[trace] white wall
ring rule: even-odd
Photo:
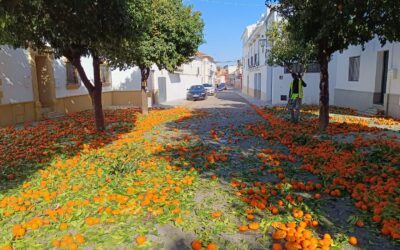
[[[272,105],[283,105],[287,104],[287,101],[281,101],[281,95],[286,95],[288,99],[290,84],[293,80],[291,74],[285,74],[283,67],[274,67],[273,72],[273,88]],[[320,73],[308,73],[303,76],[303,79],[307,85],[307,87],[303,88],[304,92],[304,96],[303,101],[304,104],[319,104],[319,85]]]
[[[338,89],[359,91],[366,92],[374,92],[376,84],[377,75],[378,52],[382,51],[389,50],[389,76],[388,81],[390,81],[391,74],[390,69],[400,69],[400,43],[393,44],[389,43],[382,47],[378,39],[375,39],[366,44],[364,51],[361,46],[352,46],[347,50],[346,50],[341,53],[337,52],[334,56],[337,62],[337,81],[336,88]],[[359,81],[348,81],[349,62],[349,58],[355,56],[360,56],[360,76]],[[400,88],[399,84],[392,84],[400,81],[399,79],[392,79],[393,81],[391,85],[392,88],[390,92],[400,94]]]
[[[28,50],[19,49],[15,50],[8,47],[2,46],[0,49],[0,78],[2,82],[2,86],[3,96],[0,104],[3,104],[33,101],[33,94],[31,64],[29,63],[30,57]],[[158,77],[166,77],[167,83],[167,101],[169,101],[186,98],[187,88],[195,84],[212,83],[216,69],[216,65],[207,58],[196,58],[192,62],[182,65],[183,71],[171,74],[164,70],[160,71],[157,67],[153,67],[153,71],[149,80],[149,89],[158,89]],[[103,92],[113,91],[134,91],[140,90],[141,82],[141,77],[140,70],[136,67],[122,71],[118,70],[112,70],[112,85],[103,88]],[[87,95],[88,93],[82,82],[78,89],[67,89],[67,76],[65,64],[65,60],[62,58],[53,60],[53,67],[55,84],[56,98],[61,98],[70,96]],[[88,57],[81,59],[82,65],[89,80],[93,82],[93,74],[92,59]]]
[[[396,94],[400,95],[400,43],[395,43],[388,46],[391,47],[391,58],[389,58],[389,70],[390,68],[389,75],[389,83],[390,88],[388,92],[392,94]]]
[[[67,79],[65,63],[65,59],[58,59],[53,61],[54,74],[56,90],[56,98],[62,98],[72,96],[87,95],[88,91],[81,81],[81,86],[76,89],[67,89],[66,87]],[[81,63],[85,71],[87,76],[92,83],[94,82],[94,78],[92,62],[92,57],[84,57],[81,59]],[[103,87],[103,92],[107,92],[112,90],[112,86]],[[118,79],[115,82],[113,77],[112,80],[112,85],[119,84]]]
[[[136,91],[141,89],[141,75],[140,70],[138,67],[134,67],[126,70],[121,71],[117,69],[112,71],[112,87],[114,91]]]
[[[31,66],[29,62],[30,56],[28,50],[19,49],[13,50],[15,49],[5,46],[0,46],[0,78],[2,82],[3,96],[0,104],[6,104],[22,102],[29,102],[33,101],[32,75]]]
[[[154,79],[154,83],[151,84],[154,89],[157,90],[159,89],[158,85],[158,81],[159,77],[165,77],[167,90],[166,91],[167,101],[181,100],[186,98],[187,89],[191,86],[206,83],[211,83],[210,80],[214,76],[210,75],[210,70],[214,71],[216,67],[214,63],[207,61],[206,63],[202,60],[197,58],[191,62],[181,66],[182,71],[173,73],[170,73],[165,70],[158,70],[157,67],[153,67],[154,72],[152,76],[152,82]]]

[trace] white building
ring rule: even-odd
[[[284,68],[279,66],[270,66],[267,64],[268,52],[270,48],[269,42],[266,36],[267,29],[272,23],[280,19],[277,13],[267,8],[265,12],[257,23],[246,27],[241,37],[243,45],[243,67],[242,90],[243,93],[268,102],[273,105],[282,105],[287,103],[289,91],[289,85],[292,80],[290,72]],[[309,104],[319,104],[319,83],[320,77],[318,65],[311,65],[302,79],[307,83],[307,88],[304,89],[304,97],[303,102]],[[333,104],[334,96],[334,84],[330,84],[330,103]]]
[[[334,69],[331,71],[336,73],[330,76],[330,82],[336,82],[335,92],[335,105],[339,106],[348,107],[363,111],[370,109],[381,110],[391,116],[400,117],[400,76],[398,72],[400,68],[400,43],[389,43],[382,47],[378,39],[374,39],[365,45],[364,51],[361,46],[352,46],[348,49],[342,52],[334,53],[333,60],[329,66]]]
[[[182,99],[186,98],[187,89],[191,86],[206,83],[213,83],[215,76],[217,67],[212,57],[203,53],[198,52],[191,63],[185,64],[178,68],[174,73],[170,73],[165,70],[159,70],[154,66],[150,76],[149,86],[149,90],[153,92],[154,103],[160,103]]]
[[[382,111],[391,116],[400,117],[400,43],[391,43],[381,46],[380,41],[376,38],[366,44],[363,50],[362,46],[351,46],[346,50],[334,53],[329,64],[329,81],[330,105],[349,107],[357,110],[375,112]],[[292,80],[291,76],[288,71],[281,67],[271,67],[267,65],[266,61],[270,45],[266,36],[266,31],[271,23],[280,19],[276,12],[267,9],[265,13],[257,23],[247,27],[242,35],[243,49],[243,71],[242,92],[246,94],[266,101],[273,105],[285,104],[289,89],[289,84]],[[304,91],[304,104],[319,104],[319,84],[320,80],[319,67],[312,65],[310,73],[306,73],[303,79],[309,85]]]
[[[52,54],[38,54],[34,51],[21,49],[15,49],[5,46],[0,46],[0,126],[12,125],[18,123],[40,120],[55,115],[71,113],[91,109],[92,105],[86,89],[80,80],[76,70],[66,59],[54,59]],[[164,70],[160,71],[154,66],[149,81],[149,91],[152,98],[149,104],[180,99],[184,99],[188,86],[212,81],[216,70],[216,66],[211,57],[203,54],[198,54],[190,63],[183,65],[174,73],[169,73]],[[116,105],[126,105],[141,106],[140,90],[141,76],[138,68],[134,68],[124,71],[115,70],[111,71],[107,65],[101,65],[101,76],[103,84],[103,94],[102,99],[104,107]],[[92,62],[90,58],[82,58],[82,64],[89,79],[93,82],[93,73]]]

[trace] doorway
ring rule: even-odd
[[[247,83],[246,92],[248,96],[249,94],[249,81],[250,83],[249,75],[247,75]]]
[[[41,55],[39,56],[35,56],[36,73],[38,89],[39,101],[41,104],[42,108],[50,109],[54,108],[55,102],[54,104],[55,97],[54,76],[52,70],[52,65],[51,61],[48,56]]]
[[[384,103],[387,85],[388,77],[389,52],[390,51],[384,51],[382,52],[378,52],[377,73],[376,84],[374,98],[374,104],[381,105],[385,104]]]
[[[261,99],[261,73],[256,73],[254,76],[254,97],[258,99]]]
[[[158,95],[158,99],[159,103],[162,103],[167,101],[167,92],[166,81],[166,77],[158,77],[158,90],[159,88]]]

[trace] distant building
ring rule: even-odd
[[[214,83],[215,84],[227,83],[228,79],[228,70],[224,68],[219,67],[217,68],[216,77]]]
[[[271,46],[266,36],[267,28],[274,22],[280,19],[277,12],[266,9],[266,11],[257,23],[246,27],[241,37],[243,46],[242,59],[243,66],[242,89],[243,93],[268,102],[273,105],[279,105],[287,103],[289,91],[289,84],[292,80],[290,72],[285,68],[278,66],[270,66],[267,64],[268,52]],[[308,85],[304,90],[305,93],[303,102],[309,104],[319,104],[319,69],[318,65],[312,65],[303,78]],[[333,95],[330,102],[333,103]],[[334,88],[331,86],[332,93]]]
[[[224,66],[224,69],[227,70],[227,75],[228,73],[227,80],[228,81],[226,81],[228,85],[232,86],[237,89],[241,89],[242,73],[242,67],[241,62],[239,59],[237,65],[228,65]]]
[[[207,83],[213,83],[216,76],[217,67],[212,57],[203,53],[198,52],[191,62],[183,65],[179,67],[172,73],[165,70],[159,70],[155,65],[153,68],[150,77],[149,89],[153,92],[154,102],[157,103],[161,103],[174,100],[185,99],[188,88],[193,85]]]

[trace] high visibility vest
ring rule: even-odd
[[[293,80],[290,84],[291,98],[291,99],[295,99],[299,98],[302,99],[304,95],[303,94],[303,89],[302,80],[299,79],[298,81],[299,87],[298,86],[299,93],[293,93]]]

